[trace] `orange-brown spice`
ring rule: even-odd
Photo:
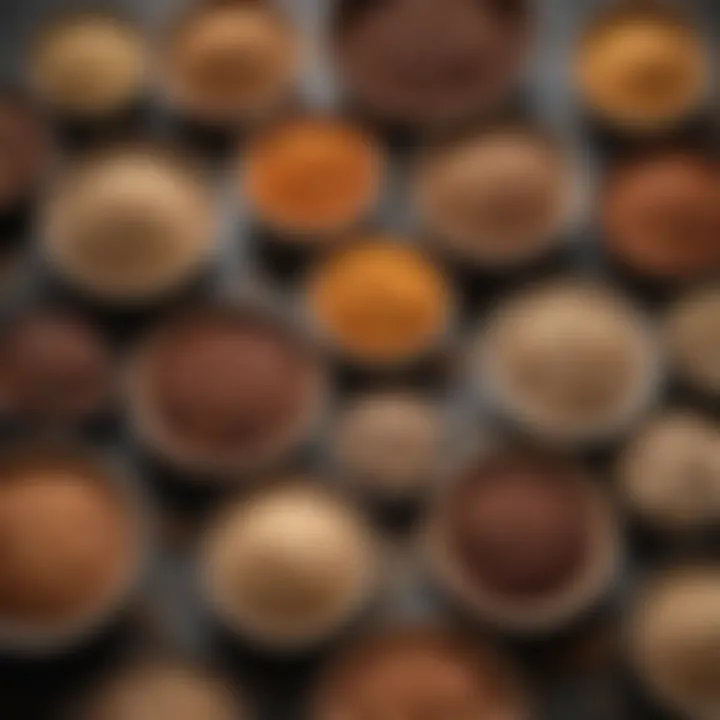
[[[451,291],[446,278],[426,257],[414,250],[380,237],[348,248],[320,264],[313,277],[310,289],[310,301],[313,312],[319,323],[341,350],[365,362],[399,362],[407,360],[429,348],[446,327],[451,305]]]
[[[312,118],[288,122],[259,137],[251,148],[245,176],[247,194],[262,220],[275,228],[302,233],[331,232],[346,229],[362,218],[375,202],[379,191],[382,160],[379,152],[371,138],[359,129],[339,121],[322,118]]]

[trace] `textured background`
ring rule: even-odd
[[[558,652],[552,651],[546,679],[540,678],[544,693],[543,717],[553,720],[649,720],[658,716],[650,711],[627,703],[612,667],[602,662],[605,635],[600,621],[581,634],[579,643],[562,644]],[[192,571],[185,541],[188,528],[169,526],[153,572],[149,598],[132,618],[141,643],[209,659],[220,658],[207,625],[203,623],[192,589]],[[572,104],[567,81],[568,54],[583,19],[596,6],[610,3],[606,0],[538,0],[541,17],[541,31],[532,68],[531,92],[536,113],[559,126],[589,150]],[[55,668],[30,672],[23,668],[0,666],[0,719],[5,720],[26,720],[55,716],[55,693],[74,688],[73,681],[97,664],[97,655],[91,654],[84,664],[64,668],[65,675],[58,675]],[[299,716],[299,701],[314,663],[286,663],[280,667],[257,660],[233,656],[232,661],[242,663],[241,671],[259,691],[263,717],[269,720],[293,720]],[[74,7],[76,3],[65,0],[0,0],[0,81],[15,79],[21,74],[24,43],[45,14]],[[306,80],[306,94],[315,104],[332,106],[334,99],[330,67],[322,57],[322,23],[328,0],[284,0],[310,34],[316,36],[316,57],[312,58]],[[433,604],[419,591],[411,563],[408,571],[398,569],[397,581],[378,618],[398,621],[433,611]],[[121,8],[148,26],[161,30],[166,20],[185,4],[176,0],[84,0],[81,5]],[[235,241],[248,230],[237,202],[227,202],[226,279],[236,280],[242,246]],[[720,3],[715,0],[677,0],[680,5],[694,7],[708,32],[720,39]],[[386,204],[386,223],[393,226],[409,229],[396,184]]]

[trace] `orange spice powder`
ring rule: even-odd
[[[589,29],[579,50],[575,71],[580,92],[593,111],[607,121],[640,131],[675,123],[697,108],[709,83],[709,62],[702,38],[688,20],[658,6],[640,7],[632,6],[612,10],[598,19]]]
[[[311,309],[319,324],[342,351],[364,362],[390,363],[406,361],[430,348],[446,327],[451,307],[451,290],[445,276],[418,251],[392,242],[389,238],[376,238],[351,246],[322,262],[313,275],[309,291]]]
[[[323,118],[313,118],[287,122],[260,136],[251,147],[246,167],[244,182],[247,194],[261,220],[276,229],[300,233],[325,233],[347,229],[357,222],[373,205],[379,195],[382,166],[381,153],[372,139],[362,131],[341,121]]]

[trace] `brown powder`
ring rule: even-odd
[[[299,337],[259,314],[220,308],[195,311],[171,321],[154,337],[140,363],[134,400],[137,420],[148,432],[157,451],[205,459],[210,462],[234,464],[284,451],[306,436],[319,390],[318,368],[315,356]]]
[[[442,248],[463,260],[492,266],[518,263],[536,257],[559,241],[572,209],[572,170],[560,147],[545,135],[529,130],[503,128],[470,137],[434,152],[421,167],[416,190],[418,208],[428,228]]]
[[[471,470],[451,493],[448,522],[451,541],[470,583],[478,583],[495,594],[512,597],[531,598],[561,591],[572,583],[583,568],[590,542],[589,511],[582,487],[578,482],[582,471],[557,459],[540,455],[514,453],[494,456]]]
[[[437,126],[464,122],[479,114],[497,111],[504,105],[520,83],[532,22],[527,0],[404,0],[400,2],[366,2],[362,0],[343,0],[338,3],[336,54],[341,77],[353,101],[382,121],[413,126]]]
[[[3,466],[0,470],[0,615],[4,621],[20,626],[49,627],[81,619],[87,614],[104,610],[121,588],[127,578],[133,553],[131,546],[135,540],[129,518],[117,493],[110,488],[98,469],[87,463],[60,458],[38,456]]]
[[[16,205],[30,200],[32,195],[39,190],[40,182],[50,160],[50,149],[48,139],[39,117],[32,107],[20,98],[0,95],[0,212],[15,209]]]
[[[204,4],[193,10],[183,21],[172,37],[166,63],[166,82],[171,101],[177,104],[188,115],[213,124],[231,124],[256,118],[277,108],[293,90],[300,67],[297,33],[288,20],[276,9],[266,3],[240,2]]]
[[[9,412],[24,419],[54,422],[74,422],[83,421],[104,408],[109,403],[113,388],[113,367],[110,353],[101,336],[80,319],[68,314],[53,311],[39,312],[19,318],[0,338],[0,395]]]
[[[344,719],[368,720],[379,717],[390,717],[405,720],[428,717],[450,719],[503,718],[521,720],[527,716],[523,697],[512,671],[489,648],[469,643],[453,634],[434,629],[418,630],[410,629],[368,639],[352,650],[333,667],[320,686],[316,716],[319,720]]]
[[[362,490],[381,497],[398,498],[411,497],[426,490],[440,475],[444,460],[444,438],[443,415],[441,409],[430,400],[422,397],[390,391],[386,393],[371,393],[352,402],[337,419],[332,438],[332,454],[344,474],[348,475]]]
[[[610,178],[603,205],[603,222],[608,248],[618,260],[640,274],[660,279],[689,278],[710,274],[720,268],[720,171],[717,164],[704,157],[683,153],[670,153],[649,156],[624,167]]]

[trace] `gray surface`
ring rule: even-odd
[[[207,626],[201,621],[193,582],[192,559],[183,546],[164,546],[152,580],[150,607],[155,616],[145,639],[148,645],[156,645],[196,657],[213,657],[213,651]],[[532,93],[537,100],[536,111],[577,139],[582,139],[573,110],[567,82],[567,53],[583,17],[602,0],[541,0],[541,31],[536,58],[532,65],[533,76]],[[71,6],[67,0],[0,0],[0,78],[16,77],[22,67],[22,51],[27,37],[45,13]],[[605,690],[613,686],[610,678],[595,678],[592,684],[574,683],[548,689],[543,716],[560,720],[620,720],[624,717],[641,720],[641,716],[622,709],[609,709],[598,700],[603,697],[611,703],[619,701],[614,692],[609,696]],[[307,30],[318,37],[316,57],[311,59],[305,85],[306,96],[318,105],[331,106],[335,98],[328,70],[330,66],[322,57],[320,40],[324,5],[323,0],[286,0]],[[404,548],[399,546],[396,579],[378,617],[379,621],[398,621],[434,613],[435,607],[420,590],[412,562],[404,563]],[[291,666],[289,672],[271,673],[259,669],[267,703],[263,715],[269,719],[297,718],[299,714],[294,693],[300,667]],[[227,217],[226,254],[223,266],[225,283],[235,284],[243,250],[234,240],[247,231],[241,208],[219,189],[219,198]],[[161,29],[168,16],[181,8],[176,0],[105,0],[82,3],[128,9],[143,22]],[[411,218],[403,208],[402,195],[393,191],[385,205],[385,223],[410,231]],[[696,7],[707,14],[706,28],[717,34],[717,23],[710,22],[714,0],[697,0]],[[0,718],[6,719],[0,697]],[[30,716],[20,715],[17,720],[25,720]]]

